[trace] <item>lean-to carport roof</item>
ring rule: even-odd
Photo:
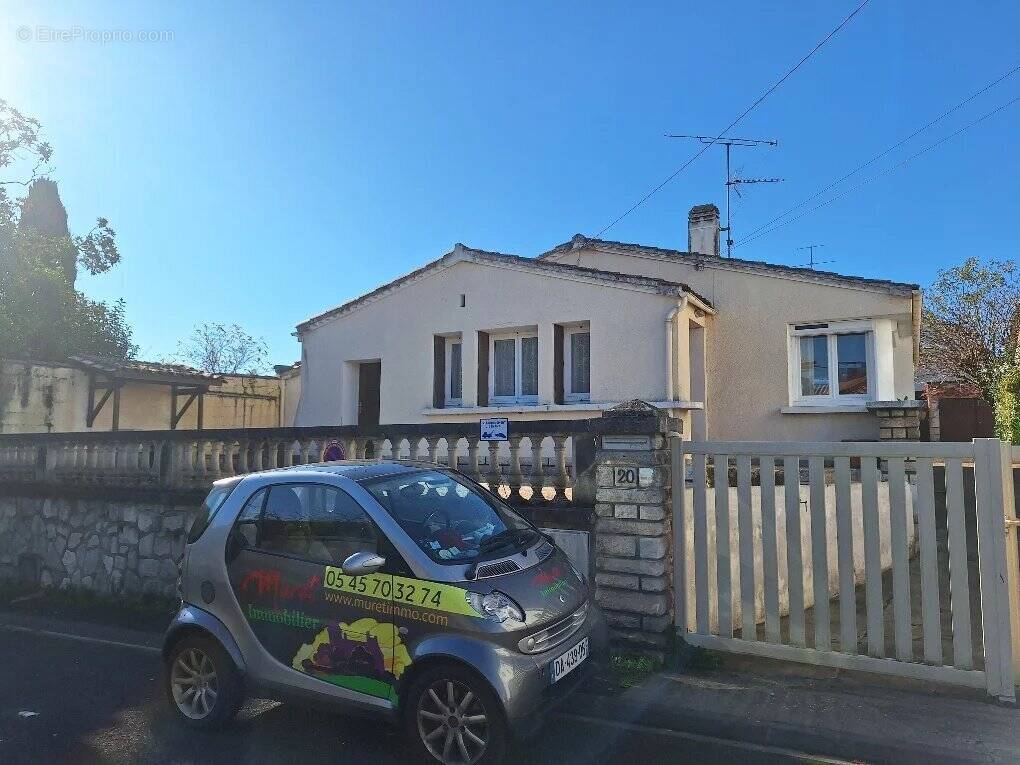
[[[685,284],[652,277],[614,272],[538,259],[474,249],[458,243],[451,252],[410,273],[342,305],[317,315],[297,325],[298,335],[323,322],[342,315],[367,302],[380,297],[437,269],[448,267],[458,262],[471,262],[506,267],[515,267],[554,277],[572,277],[616,287],[625,286],[640,288],[652,293],[680,297],[686,294],[708,311],[712,311],[712,303]]]
[[[207,373],[185,365],[129,360],[122,360],[80,355],[70,357],[70,362],[86,371],[123,381],[150,383],[206,386],[222,384],[225,380],[221,376]]]

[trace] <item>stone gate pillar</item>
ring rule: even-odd
[[[605,411],[601,420],[596,421],[595,499],[596,521],[596,599],[605,611],[613,642],[661,655],[667,646],[667,635],[673,624],[671,495],[669,433],[682,428],[682,422],[667,417],[666,413],[644,402],[633,401]]]

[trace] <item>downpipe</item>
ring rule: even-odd
[[[680,313],[687,307],[688,297],[685,293],[680,299],[675,307],[670,310],[665,319],[666,328],[666,401],[676,401],[676,347],[677,319]]]

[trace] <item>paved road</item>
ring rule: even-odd
[[[217,733],[193,732],[177,724],[166,706],[161,685],[159,656],[148,650],[81,641],[34,632],[16,632],[0,627],[0,762],[10,765],[17,763],[244,763],[293,762],[303,765],[371,762],[379,765],[414,762],[399,735],[385,721],[351,718],[296,706],[263,701],[248,702],[234,726]],[[696,761],[701,763],[743,761],[754,763],[788,762],[793,759],[780,753],[625,726],[608,725],[559,715],[536,741],[519,751],[512,761],[561,765],[610,761],[650,763]]]

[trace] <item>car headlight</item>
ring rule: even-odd
[[[495,591],[483,596],[482,594],[468,591],[464,594],[468,603],[480,616],[503,623],[509,619],[523,623],[525,619],[524,614],[519,605],[508,596],[501,592]]]

